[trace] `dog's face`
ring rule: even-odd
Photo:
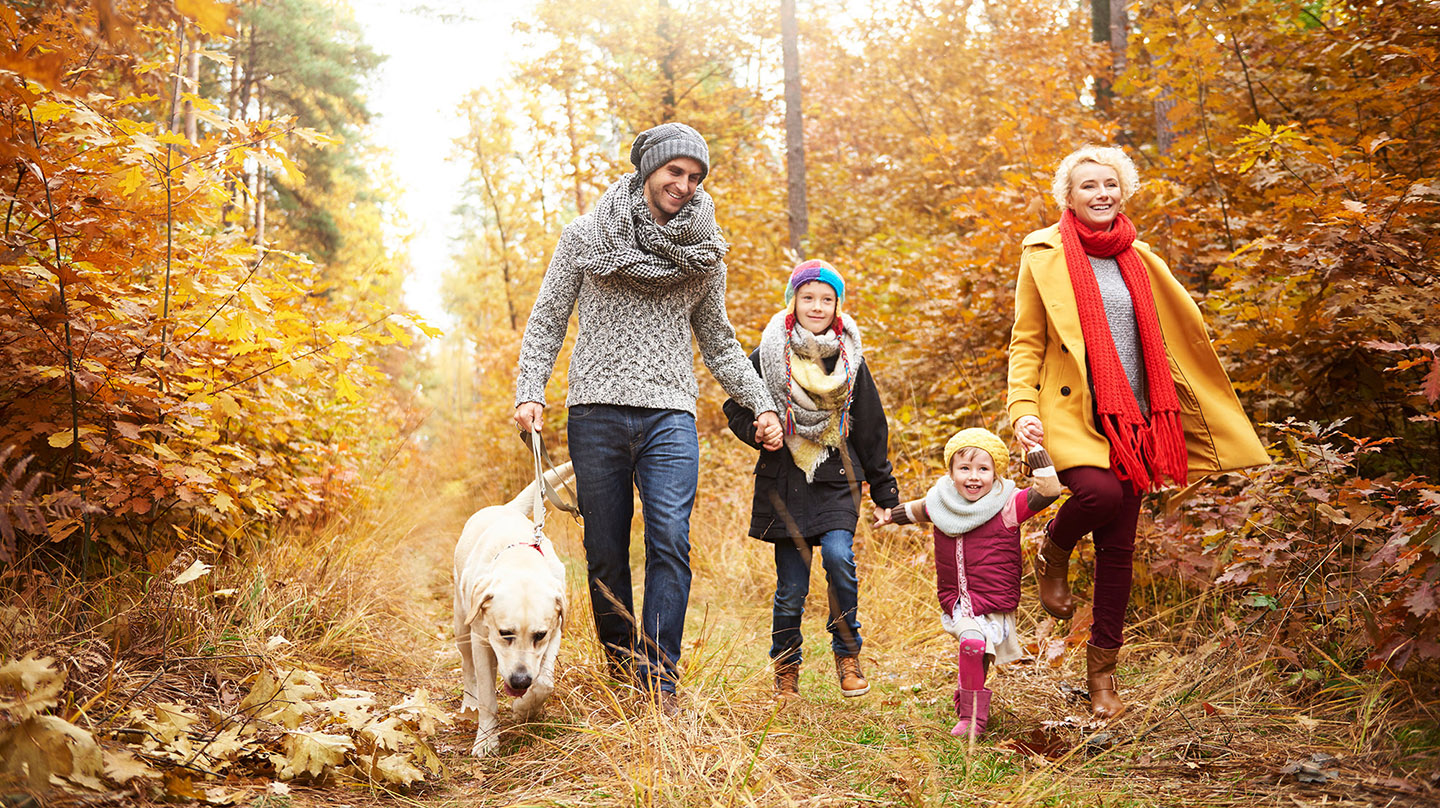
[[[472,591],[470,612],[467,618],[473,636],[477,634],[490,644],[496,657],[498,672],[507,695],[522,696],[540,673],[546,652],[558,636],[564,618],[565,598],[563,590],[537,585],[534,580],[498,580],[493,576],[479,582]]]

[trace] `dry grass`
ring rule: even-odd
[[[1042,635],[1036,662],[996,670],[994,731],[974,748],[949,736],[954,644],[937,626],[927,538],[915,528],[858,535],[865,666],[873,691],[858,700],[839,697],[823,629],[824,579],[817,563],[807,617],[803,699],[779,709],[770,695],[767,643],[774,566],[768,545],[744,537],[751,488],[745,454],[721,439],[703,444],[701,495],[692,525],[694,584],[686,636],[680,717],[664,718],[628,686],[608,679],[588,616],[580,529],[563,515],[551,515],[547,530],[567,560],[574,613],[561,657],[558,689],[543,723],[506,727],[499,756],[479,761],[467,757],[473,726],[448,729],[436,741],[449,770],[440,782],[406,793],[299,785],[284,799],[255,796],[254,806],[349,804],[667,806],[1042,805],[1051,806],[1434,805],[1439,742],[1433,694],[1415,693],[1409,680],[1359,673],[1345,660],[1294,687],[1245,642],[1211,642],[1206,635],[1231,608],[1218,593],[1139,592],[1137,624],[1121,663],[1122,687],[1133,711],[1110,728],[1084,726],[1082,636],[1060,636],[1026,610],[1021,626]],[[145,593],[145,576],[118,577],[86,587],[7,572],[1,654],[33,648],[62,656],[71,667],[73,700],[93,722],[127,700],[233,698],[234,679],[264,658],[286,655],[327,666],[336,680],[395,695],[424,684],[459,709],[458,658],[450,638],[449,567],[453,539],[469,510],[501,499],[521,483],[486,487],[409,482],[393,504],[311,535],[267,544],[217,568],[193,605],[171,597],[162,654],[140,654],[162,611]],[[1334,780],[1302,784],[1281,768],[1316,753],[1334,755]],[[129,644],[117,652],[115,627],[128,614]],[[266,647],[275,634],[294,645]],[[1044,650],[1067,649],[1049,662]]]

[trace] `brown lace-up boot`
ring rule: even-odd
[[[1070,553],[1052,542],[1050,538],[1053,520],[1045,526],[1043,539],[1035,559],[1035,567],[1040,601],[1044,610],[1053,617],[1060,619],[1070,619],[1074,613],[1074,602],[1068,580],[1069,559]]]
[[[842,695],[846,697],[856,697],[866,694],[870,688],[862,672],[860,666],[858,656],[844,656],[836,655],[835,659],[838,678]]]
[[[1118,697],[1118,681],[1114,673],[1116,668],[1119,648],[1105,649],[1086,643],[1087,681],[1092,707],[1092,713],[1098,719],[1107,719],[1119,717],[1126,711],[1126,707]]]
[[[798,679],[801,667],[799,663],[786,663],[776,662],[774,667],[775,673],[775,687],[777,698],[795,698],[799,697]]]

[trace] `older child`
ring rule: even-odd
[[[1039,448],[1028,456],[1036,486],[1021,490],[1008,478],[1009,449],[994,433],[978,427],[958,431],[946,444],[944,458],[948,473],[937,481],[924,499],[910,502],[892,512],[891,524],[933,522],[938,596],[943,610],[941,626],[959,640],[957,688],[953,700],[959,720],[951,732],[958,737],[983,734],[988,722],[991,692],[983,686],[991,661],[1004,664],[1021,656],[1016,633],[1015,611],[1019,605],[1021,570],[1020,524],[1055,501],[1061,490],[1048,456]]]
[[[762,449],[754,469],[755,486],[749,535],[774,544],[777,583],[774,597],[771,650],[778,695],[797,696],[802,656],[801,620],[808,589],[812,549],[819,546],[829,585],[829,627],[841,693],[848,698],[865,694],[869,688],[858,661],[862,643],[858,616],[858,581],[852,543],[858,517],[861,478],[869,484],[876,519],[885,519],[900,500],[888,455],[888,428],[880,398],[863,356],[859,329],[852,318],[840,311],[845,292],[844,281],[832,265],[812,259],[794,268],[785,290],[785,308],[770,320],[751,359],[780,409],[784,425],[784,444],[777,450],[764,449],[756,439],[755,413],[732,399],[723,404],[732,431],[750,446]]]

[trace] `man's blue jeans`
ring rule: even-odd
[[[698,483],[699,451],[694,415],[681,411],[609,405],[576,405],[569,409],[568,438],[583,519],[590,593],[598,637],[614,667],[633,672],[644,688],[674,692],[691,580],[689,522]],[[633,505],[632,486],[639,492],[645,529],[645,565],[643,607],[638,628],[635,624],[629,554]]]
[[[858,656],[862,642],[858,617],[858,582],[853,549],[853,531],[838,529],[821,534],[818,548],[807,545],[802,549],[790,538],[775,541],[777,585],[774,599],[771,658],[798,664],[802,661],[801,621],[809,588],[810,559],[814,548],[819,549],[829,585],[829,620],[827,626],[832,636],[832,651],[839,656]]]

